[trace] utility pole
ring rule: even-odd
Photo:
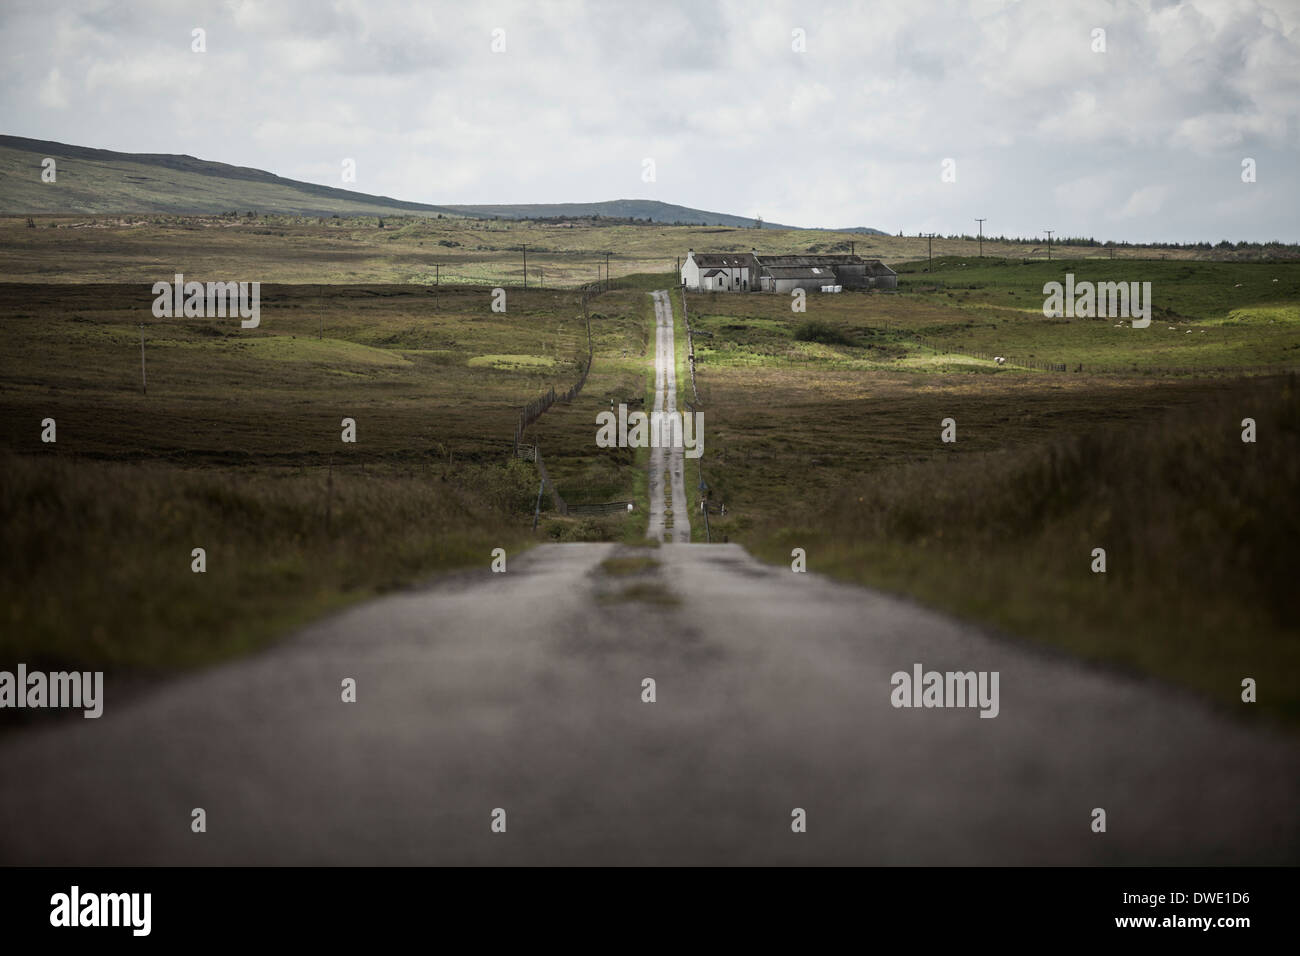
[[[1051,239],[1052,233],[1056,230],[1045,230],[1047,237],[1047,257],[1049,262],[1051,259]]]
[[[711,543],[711,530],[709,526],[708,515],[708,501],[709,489],[703,478],[701,458],[697,458],[697,466],[699,470],[699,482],[698,487],[700,495],[700,499],[704,516],[706,529],[706,543]]]
[[[144,324],[140,323],[140,330],[142,383],[143,392],[147,397],[147,380],[145,358]]]
[[[927,234],[928,246],[928,252],[929,264],[926,272],[932,272],[932,241],[934,234]]]
[[[527,289],[527,270],[526,247],[524,243],[522,247],[523,253],[524,288]]]
[[[608,292],[610,285],[609,262],[610,254],[607,250],[605,254],[605,288]]]
[[[982,249],[982,224],[986,219],[988,217],[982,218],[977,217],[976,220],[979,224],[979,257],[983,258]]]
[[[435,263],[435,310],[439,310],[440,296],[440,263]]]

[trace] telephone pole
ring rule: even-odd
[[[605,254],[605,288],[607,292],[610,286],[609,263],[610,254],[607,250]]]
[[[1051,239],[1052,233],[1056,230],[1045,230],[1047,237],[1047,258],[1049,262],[1051,259]]]
[[[526,248],[526,244],[522,245],[523,254],[524,288],[527,289],[527,267]]]
[[[928,252],[929,264],[926,272],[932,272],[932,240],[935,234],[927,234],[928,246]]]
[[[976,220],[979,224],[979,257],[982,258],[982,223],[987,219],[977,217]]]

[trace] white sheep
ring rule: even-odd
[[[1000,356],[994,357],[994,361],[998,366],[1005,364],[1007,358]]]

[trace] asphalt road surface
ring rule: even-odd
[[[900,599],[757,562],[735,544],[640,549],[610,544],[556,544],[509,559],[507,573],[468,572],[366,603],[322,621],[265,652],[119,700],[110,680],[100,720],[68,716],[0,737],[0,862],[11,864],[751,864],[755,863],[1140,864],[1288,863],[1300,862],[1296,740],[1249,729],[1187,696],[988,636]],[[1000,672],[999,715],[989,720],[973,709],[895,709],[890,676],[919,662],[927,669]],[[632,576],[607,573],[601,561],[614,554],[651,555],[659,564]],[[191,810],[206,810],[207,833],[191,833]],[[1106,809],[1107,833],[1091,832],[1093,808]],[[357,680],[356,703],[340,700],[344,677]],[[807,832],[792,832],[794,809],[806,811]],[[655,680],[655,702],[643,702],[643,679]],[[491,830],[497,808],[505,810],[505,833]]]
[[[666,447],[658,446],[650,448],[649,481],[650,509],[646,535],[654,540],[688,544],[690,540],[689,510],[684,481],[684,449],[678,442]],[[656,414],[677,414],[676,393],[676,369],[672,310],[667,291],[652,292],[656,317],[656,337],[655,360],[656,380],[653,410]],[[667,492],[669,497],[666,501],[664,475],[668,475]]]

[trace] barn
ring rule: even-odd
[[[765,264],[760,279],[760,291],[788,293],[797,288],[813,291],[817,291],[826,286],[833,286],[839,284],[835,271],[828,265],[807,265],[793,264],[769,265]]]
[[[867,259],[851,254],[811,255],[759,255],[756,250],[748,254],[729,253],[719,254],[696,253],[691,249],[681,270],[681,282],[687,289],[695,291],[739,292],[760,291],[787,294],[798,287],[812,292],[831,287],[858,290],[878,289],[897,290],[897,273],[878,259]]]

